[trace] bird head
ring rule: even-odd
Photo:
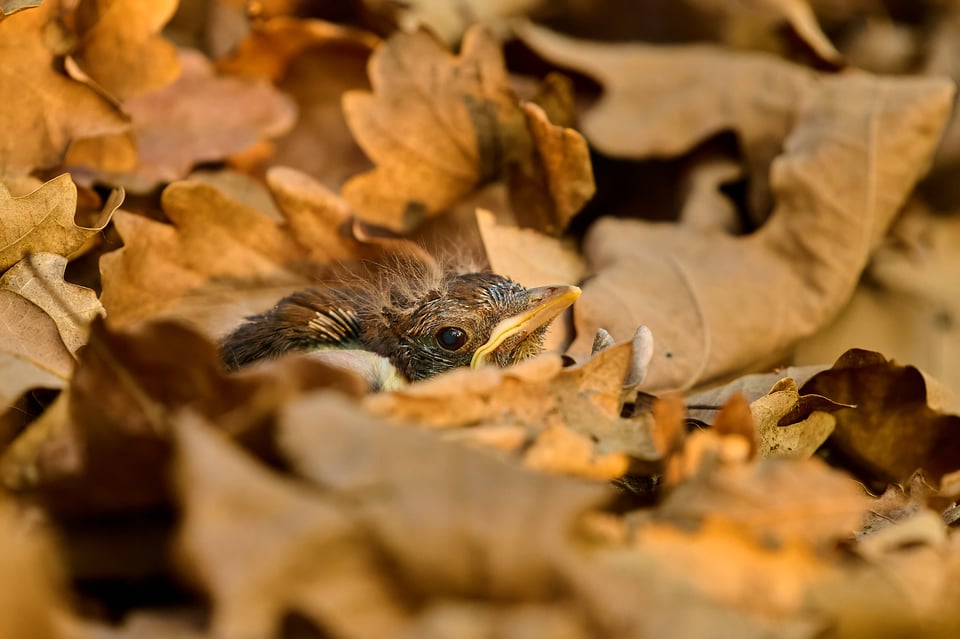
[[[490,273],[445,274],[437,286],[418,294],[397,290],[391,291],[388,302],[361,321],[363,341],[371,349],[388,357],[404,376],[412,380],[423,379],[457,367],[495,365],[503,367],[540,353],[543,347],[543,339],[549,323],[577,299],[581,290],[574,286],[551,286],[528,289],[505,277]]]
[[[438,271],[434,273],[416,272],[416,277],[396,273],[374,285],[300,291],[279,301],[273,309],[248,319],[220,342],[223,361],[232,368],[295,351],[367,350],[387,359],[405,380],[421,380],[458,367],[493,365],[504,367],[540,353],[548,324],[577,299],[581,290],[574,286],[551,286],[528,289],[510,279],[491,273],[457,273]]]

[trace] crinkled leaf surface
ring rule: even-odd
[[[393,36],[378,47],[370,59],[369,72],[373,93],[351,91],[344,95],[344,111],[352,134],[377,166],[371,171],[354,177],[343,186],[344,197],[365,221],[397,231],[409,231],[427,218],[439,214],[481,185],[510,176],[511,197],[519,219],[528,214],[527,224],[555,233],[561,231],[593,192],[593,178],[585,141],[575,130],[552,126],[541,109],[532,105],[521,108],[511,88],[499,46],[481,27],[472,27],[465,35],[459,56],[455,56],[425,30]]]
[[[50,167],[57,164],[73,141],[82,138],[121,132],[129,129],[129,121],[116,106],[93,90],[59,72],[54,65],[54,53],[46,46],[43,33],[46,24],[55,14],[57,3],[48,2],[38,7],[25,9],[0,21],[0,59],[4,60],[0,73],[0,121],[7,123],[0,130],[0,174],[25,174],[36,168]]]
[[[175,47],[157,33],[172,16],[178,4],[176,0],[156,0],[146,3],[135,0],[83,0],[74,17],[80,45],[71,54],[81,68],[112,96],[122,101],[135,96],[164,87],[176,78],[180,70]]]
[[[0,290],[0,379],[0,406],[6,408],[24,391],[37,387],[60,388],[66,385],[73,368],[73,358],[61,339],[55,322],[43,309],[21,296],[9,290]]]
[[[800,116],[783,152],[772,165],[770,179],[778,205],[767,224],[751,236],[735,238],[719,232],[699,232],[676,226],[607,218],[599,220],[588,233],[583,249],[596,276],[586,283],[574,313],[579,336],[571,349],[575,356],[587,352],[597,327],[604,327],[621,340],[641,324],[647,324],[657,337],[658,350],[646,384],[653,389],[685,387],[737,370],[782,351],[824,325],[847,301],[867,260],[930,158],[950,103],[952,88],[939,80],[877,78],[859,74],[823,80],[806,97]]]
[[[830,441],[869,480],[904,481],[920,468],[935,483],[943,474],[960,469],[960,416],[945,414],[929,407],[925,382],[921,373],[913,366],[900,366],[875,352],[853,349],[840,357],[832,369],[819,373],[803,385],[802,392],[824,395],[836,401],[856,406],[836,411],[837,427]]]
[[[103,229],[122,200],[122,189],[116,197],[111,197],[96,224],[93,228],[80,227],[73,222],[77,208],[77,189],[69,174],[63,174],[45,183],[32,193],[19,197],[12,197],[6,187],[0,184],[0,209],[5,223],[0,232],[2,236],[0,247],[0,269],[8,268],[29,253],[48,252],[69,256],[82,247],[85,242]]]
[[[195,415],[181,414],[177,419],[177,484],[185,515],[179,542],[194,578],[198,579],[215,604],[211,630],[218,636],[253,639],[274,636],[285,613],[295,611],[344,638],[389,636],[400,627],[405,613],[385,574],[380,572],[378,559],[354,513],[339,502],[272,473],[245,454]]]
[[[61,338],[71,353],[75,353],[86,341],[90,324],[95,317],[105,312],[93,290],[64,281],[64,273],[68,260],[61,255],[50,253],[36,253],[24,258],[0,277],[0,287],[14,292],[31,301],[45,311],[56,324]]]
[[[229,155],[246,149],[263,139],[274,137],[286,132],[293,126],[297,111],[291,100],[260,79],[216,75],[212,65],[199,51],[181,50],[177,56],[183,73],[174,82],[158,90],[129,99],[123,107],[132,117],[138,155],[136,168],[129,173],[93,172],[101,180],[124,185],[137,192],[149,191],[158,185],[185,177],[196,163],[222,160]]]

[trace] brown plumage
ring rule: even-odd
[[[409,280],[397,277],[381,282],[380,286],[301,291],[281,300],[273,309],[250,318],[221,342],[221,353],[227,366],[234,368],[262,359],[276,357],[288,352],[334,349],[363,349],[386,357],[406,380],[424,379],[455,367],[488,364],[506,366],[541,352],[544,333],[550,321],[580,295],[577,287],[559,286],[528,289],[507,278],[490,273],[445,273]]]

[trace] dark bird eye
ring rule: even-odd
[[[456,327],[443,327],[436,334],[436,338],[439,345],[446,350],[455,351],[462,347],[467,341],[467,335],[465,331]]]

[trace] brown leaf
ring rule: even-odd
[[[768,394],[752,402],[750,408],[756,423],[760,444],[760,456],[767,457],[805,458],[812,455],[823,444],[833,431],[836,421],[830,413],[845,406],[819,395],[800,395],[795,381],[791,378],[783,378],[773,387]]]
[[[189,319],[213,334],[222,333],[248,315],[269,307],[282,297],[311,282],[296,262],[305,260],[304,250],[276,223],[259,212],[224,196],[213,187],[193,182],[179,182],[168,187],[163,194],[164,210],[175,226],[155,222],[143,217],[122,212],[117,215],[116,226],[125,243],[125,247],[101,257],[103,289],[101,300],[113,323],[123,325],[152,316],[165,315]]]
[[[832,368],[813,377],[800,390],[804,393],[816,393],[855,407],[841,409],[834,414],[838,423],[830,442],[852,465],[855,470],[871,481],[905,481],[920,468],[929,480],[937,483],[942,475],[960,468],[960,417],[941,413],[928,407],[926,387],[922,374],[913,366],[899,366],[875,352],[853,349],[840,357]]]
[[[726,464],[714,462],[702,466],[695,476],[677,486],[655,512],[655,518],[688,528],[712,521],[726,522],[760,543],[785,543],[800,542],[813,548],[828,548],[837,541],[852,535],[859,527],[870,503],[861,486],[845,474],[831,469],[818,459],[788,460],[770,458],[747,464]]]
[[[583,249],[597,275],[584,284],[584,293],[574,309],[578,337],[571,348],[574,357],[588,352],[597,327],[604,327],[616,338],[625,338],[640,324],[647,324],[657,337],[658,350],[645,386],[649,389],[683,388],[764,362],[827,323],[848,299],[867,260],[930,158],[952,90],[937,80],[892,79],[853,74],[823,81],[812,90],[781,155],[771,168],[771,182],[779,203],[771,219],[755,234],[742,238],[632,220],[601,219],[590,228]]]
[[[353,638],[391,636],[401,627],[405,614],[367,539],[362,527],[345,505],[274,474],[235,447],[197,416],[182,413],[176,420],[177,452],[176,485],[185,514],[178,544],[192,576],[199,580],[213,601],[212,633],[217,636],[250,639],[275,636],[285,613],[297,611],[338,637]]]
[[[530,107],[526,116],[512,91],[499,47],[490,35],[477,26],[465,33],[460,56],[454,57],[426,31],[397,34],[378,47],[371,58],[369,69],[373,93],[349,92],[343,97],[346,120],[358,143],[377,165],[373,171],[354,177],[344,185],[343,195],[364,221],[399,231],[407,231],[445,210],[478,187],[511,174],[516,185],[511,190],[515,205],[534,206],[525,222],[555,232],[561,231],[594,190],[586,144],[575,131],[551,126],[537,107]],[[517,209],[518,220],[528,213]]]
[[[12,291],[0,289],[0,377],[0,407],[7,408],[24,392],[32,388],[62,388],[70,377],[74,362],[70,352],[64,345],[53,319],[39,307]]]
[[[569,224],[573,217],[596,192],[588,146],[584,138],[575,130],[551,124],[542,108],[532,103],[524,103],[522,109],[535,150],[534,161],[521,164],[510,174],[511,205],[518,223],[525,227],[538,229],[549,235],[560,235]]]
[[[112,184],[123,184],[131,191],[142,192],[153,190],[158,184],[184,178],[195,164],[221,160],[233,153],[245,150],[263,139],[278,136],[292,128],[295,118],[295,107],[289,99],[262,80],[216,75],[211,63],[199,52],[183,50],[178,54],[182,72],[177,80],[161,89],[126,100],[123,108],[132,116],[138,154],[137,168],[130,172],[91,171],[94,177]]]
[[[664,452],[658,448],[657,426],[651,414],[643,413],[631,418],[621,418],[624,384],[629,371],[633,350],[633,342],[625,342],[606,349],[577,366],[562,368],[559,356],[548,354],[506,369],[461,369],[388,393],[381,393],[364,398],[364,406],[374,414],[391,420],[413,422],[444,428],[469,426],[518,425],[526,427],[534,438],[549,427],[565,427],[594,441],[593,450],[588,457],[601,457],[609,453],[624,453],[640,460],[655,462],[661,459]],[[572,473],[584,468],[582,450],[574,451],[565,470]],[[574,439],[582,444],[584,440],[561,431],[561,436]],[[615,458],[609,458],[610,469],[621,463]],[[555,458],[550,466],[555,470],[562,468]]]
[[[586,639],[595,636],[588,627],[581,611],[564,602],[556,603],[528,603],[516,605],[492,604],[474,601],[445,601],[441,600],[428,606],[413,624],[400,635],[400,639],[469,639],[473,637],[496,637],[500,639],[526,639],[534,637],[550,637],[554,639]]]
[[[217,62],[220,71],[267,78],[297,103],[299,116],[293,129],[273,142],[276,147],[270,162],[275,166],[291,166],[311,175],[330,188],[339,188],[350,176],[371,169],[371,163],[353,140],[341,109],[341,96],[345,91],[370,89],[365,70],[369,54],[380,39],[372,34],[325,21],[280,16],[253,23],[251,32],[231,54]]]
[[[0,3],[0,12],[4,18],[5,17],[22,10],[39,6],[43,0],[3,0]]]
[[[206,417],[218,419],[223,429],[254,440],[279,404],[306,388],[329,385],[355,395],[362,393],[362,382],[346,372],[301,357],[249,370],[239,375],[226,375],[216,345],[198,333],[171,322],[146,324],[125,332],[111,331],[99,319],[94,325],[89,344],[82,350],[70,387],[68,410],[37,421],[5,453],[0,470],[7,490],[41,499],[48,509],[59,514],[89,514],[147,507],[163,503],[168,496],[166,470],[169,454],[170,414],[186,406]]]
[[[808,0],[750,0],[733,3],[718,2],[717,0],[695,0],[695,4],[724,13],[733,18],[743,17],[765,23],[787,22],[801,39],[824,61],[836,65],[843,64],[843,58],[820,27],[813,9]]]
[[[116,106],[86,86],[70,79],[56,70],[53,52],[47,48],[43,35],[44,26],[55,16],[56,3],[48,2],[38,7],[25,9],[0,21],[0,57],[4,62],[0,75],[0,95],[5,96],[0,105],[0,121],[6,123],[0,136],[0,174],[25,174],[36,168],[46,168],[57,164],[71,143],[79,138],[118,133],[129,129],[129,122]]]
[[[91,228],[77,226],[74,222],[77,205],[77,189],[69,174],[63,174],[47,182],[30,194],[19,197],[12,197],[6,187],[0,184],[0,210],[7,221],[0,236],[3,247],[0,251],[0,269],[5,270],[32,252],[49,252],[69,256],[80,249],[91,237],[97,234],[106,226],[114,211],[122,201],[122,190],[108,202],[95,226]]]
[[[751,411],[751,406],[742,394],[737,393],[727,400],[717,413],[711,426],[716,433],[722,437],[737,436],[741,437],[749,446],[748,452],[749,458],[754,458],[758,451],[757,433],[753,415]]]
[[[343,195],[363,220],[396,230],[412,229],[426,217],[437,214],[482,183],[495,178],[503,160],[518,155],[518,147],[529,143],[523,118],[511,93],[502,57],[496,42],[482,30],[473,29],[465,36],[459,57],[454,57],[426,31],[394,36],[379,47],[370,59],[369,73],[374,93],[349,92],[344,97],[344,110],[349,126],[361,147],[377,164],[376,170],[353,178],[344,186]]]
[[[65,632],[64,623],[68,617],[66,605],[62,597],[62,578],[57,552],[46,530],[33,523],[10,503],[6,501],[0,505],[0,532],[3,540],[0,544],[0,571],[4,576],[0,588],[0,635],[14,639],[26,638],[47,639],[72,639],[72,634]]]
[[[660,45],[600,43],[570,38],[529,23],[521,23],[517,30],[524,42],[550,61],[591,76],[604,86],[604,95],[581,118],[581,130],[592,146],[609,155],[639,159],[670,157],[683,154],[706,139],[728,129],[736,133],[753,183],[750,204],[759,214],[769,206],[766,176],[771,161],[779,152],[805,96],[816,82],[813,72],[771,56],[733,53],[707,45],[665,47]]]
[[[68,258],[52,253],[37,253],[28,256],[16,264],[0,277],[0,288],[12,291],[37,305],[52,318],[57,326],[61,339],[71,353],[75,353],[79,347],[86,343],[90,324],[94,318],[105,313],[93,290],[66,282],[63,278]]]
[[[652,569],[690,582],[712,599],[740,612],[760,616],[794,616],[802,612],[810,589],[836,576],[837,568],[827,562],[808,546],[793,540],[773,546],[760,542],[737,527],[722,520],[707,520],[695,534],[665,525],[647,525],[638,529],[633,541],[655,559]]]
[[[569,530],[578,515],[610,494],[607,486],[561,477],[538,474],[461,445],[438,441],[436,434],[382,423],[337,396],[325,392],[294,402],[286,409],[282,421],[281,446],[298,471],[322,488],[357,506],[409,592],[451,597],[539,600],[558,593],[556,568],[566,560],[572,550]]]
[[[162,0],[145,3],[134,0],[83,0],[71,18],[79,40],[79,46],[72,52],[72,56],[83,70],[111,95],[122,101],[166,86],[176,78],[180,71],[175,47],[157,34],[172,16],[177,6],[176,0]]]

